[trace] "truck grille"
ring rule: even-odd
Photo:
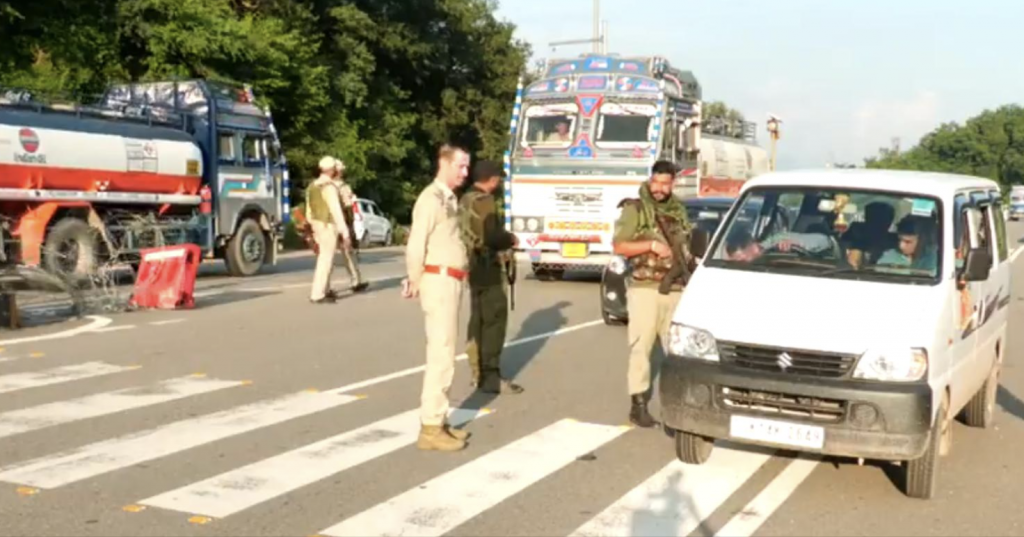
[[[719,352],[722,363],[738,367],[768,372],[821,377],[836,378],[845,376],[852,368],[857,356],[840,354],[791,350],[787,349],[749,345],[725,342],[718,342]]]
[[[801,418],[807,420],[824,423],[835,423],[843,421],[846,411],[847,402],[839,400],[786,394],[775,392],[726,387],[722,386],[720,390],[720,401],[723,406],[730,409],[779,416]]]

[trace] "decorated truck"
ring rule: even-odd
[[[739,125],[743,138],[702,134],[702,90],[693,73],[675,68],[664,58],[585,54],[577,58],[548,61],[541,78],[519,90],[511,127],[512,143],[506,156],[505,225],[519,237],[518,259],[529,261],[540,279],[558,279],[568,270],[601,271],[612,256],[612,234],[621,199],[636,196],[641,183],[648,178],[651,166],[657,159],[669,159],[680,168],[675,194],[681,198],[735,196],[743,182],[768,170],[767,153],[755,142],[753,124]]]
[[[270,112],[256,105],[253,92],[247,87],[195,80],[113,85],[95,102],[88,104],[40,103],[25,92],[0,91],[0,233],[3,263],[39,266],[56,273],[88,276],[109,263],[138,264],[141,249],[188,243],[200,246],[206,258],[223,258],[232,276],[248,276],[258,273],[265,264],[274,264],[283,234],[282,221],[288,210],[288,179],[286,165]]]

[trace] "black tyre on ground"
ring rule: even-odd
[[[948,415],[948,399],[944,397],[929,435],[928,443],[924,454],[919,458],[906,462],[905,483],[905,493],[908,497],[927,500],[934,497],[938,484],[939,462],[942,455],[948,453],[951,442],[952,425]]]
[[[240,223],[234,235],[227,245],[225,259],[228,270],[232,276],[241,277],[247,277],[257,274],[263,266],[269,240],[256,220],[247,218]]]
[[[985,383],[966,405],[963,414],[965,424],[972,427],[989,428],[995,423],[995,406],[998,393],[999,378],[1001,366],[1001,361],[998,356]]]
[[[46,271],[66,277],[77,278],[85,278],[95,273],[99,264],[98,257],[98,239],[96,231],[80,218],[71,216],[62,218],[50,228],[43,245],[43,264]]]
[[[698,465],[704,464],[710,458],[714,445],[714,440],[682,431],[676,430],[675,435],[676,455],[681,462]]]

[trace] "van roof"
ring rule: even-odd
[[[951,198],[959,190],[970,188],[999,189],[998,183],[989,179],[972,176],[946,173],[879,169],[816,169],[766,173],[747,181],[744,186],[744,190],[755,187],[770,186],[807,186],[814,187],[865,188],[873,190],[919,193]]]

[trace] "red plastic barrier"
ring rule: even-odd
[[[166,309],[189,308],[194,306],[194,289],[196,276],[201,259],[201,249],[193,243],[175,246],[143,250],[134,289],[129,304],[136,307]]]

